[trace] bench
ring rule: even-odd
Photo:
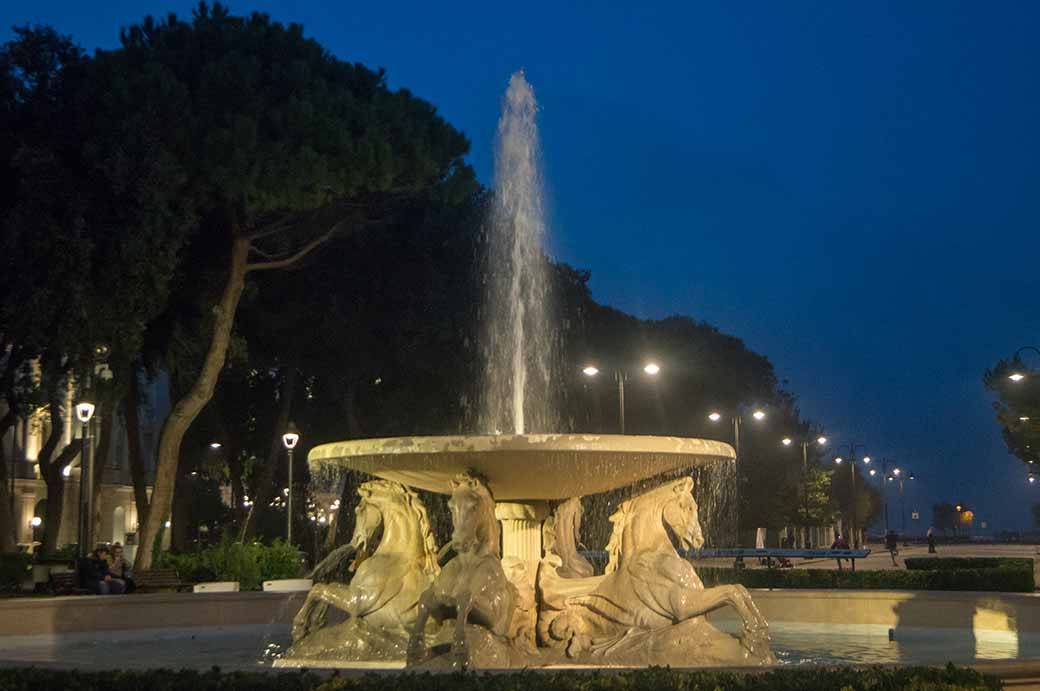
[[[768,568],[773,568],[773,558],[781,559],[798,558],[807,559],[811,558],[834,559],[848,559],[851,563],[851,570],[855,572],[855,561],[866,557],[871,553],[871,549],[775,549],[771,548],[755,549],[727,548],[729,549],[703,549],[689,552],[689,556],[696,558],[735,558],[734,568],[743,568],[743,558],[757,558],[765,560]]]
[[[182,582],[174,569],[156,569],[133,572],[132,579],[136,587],[135,592],[155,592],[167,590],[179,591],[192,588],[192,584]]]
[[[54,595],[66,595],[85,594],[89,592],[80,586],[79,577],[77,571],[51,571],[49,575],[50,588]]]

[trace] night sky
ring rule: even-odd
[[[387,68],[392,87],[404,86],[431,102],[473,141],[472,161],[482,181],[491,184],[491,149],[501,96],[511,72],[523,66],[540,100],[555,257],[591,271],[595,299],[647,318],[685,313],[734,334],[768,357],[799,398],[804,414],[823,423],[834,439],[866,443],[874,457],[888,456],[918,474],[908,502],[921,507],[924,531],[936,500],[964,501],[996,528],[1029,526],[1028,506],[1040,500],[1040,488],[1027,486],[1024,466],[1006,453],[981,378],[983,369],[1025,344],[1040,344],[1040,297],[1036,276],[1040,214],[1040,2],[841,2],[683,3],[653,8],[581,8],[562,3],[231,2],[234,12],[264,10],[280,21],[296,21],[341,59]],[[50,23],[89,49],[116,46],[119,27],[168,10],[187,16],[194,2],[138,0],[12,2],[0,4],[0,39],[17,23]]]

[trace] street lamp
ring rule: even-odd
[[[282,441],[287,451],[288,459],[288,484],[287,517],[287,542],[292,545],[292,537],[293,473],[293,452],[300,438],[300,434],[294,423],[290,421],[285,432],[282,436]]]
[[[851,546],[855,548],[859,546],[859,540],[856,511],[856,453],[857,449],[866,449],[865,444],[847,443],[838,446],[836,450],[842,450],[846,449],[849,451],[851,486],[851,503],[850,520],[852,536]],[[845,459],[840,454],[834,457],[835,464],[841,465]],[[868,455],[864,455],[863,460],[864,464],[868,466],[872,459]]]
[[[79,515],[78,548],[79,556],[84,557],[88,552],[87,547],[91,539],[91,518],[93,514],[93,476],[91,458],[91,447],[89,437],[89,424],[95,412],[95,405],[87,400],[83,400],[75,406],[76,415],[82,426],[81,443],[81,472],[79,486]]]
[[[740,474],[739,470],[741,425],[742,414],[741,405],[737,407],[731,415],[734,433],[733,438],[733,446],[735,454],[734,460],[736,477],[735,494],[736,509],[735,514],[735,523],[738,547],[740,542]],[[711,422],[716,423],[723,419],[724,414],[718,410],[711,410],[707,417]],[[754,408],[751,417],[758,422],[762,422],[766,417],[765,411],[760,408]]]
[[[801,439],[803,467],[803,497],[804,519],[805,523],[804,528],[805,532],[803,542],[806,549],[810,549],[809,532],[809,498],[808,475],[808,449],[811,442],[807,439]],[[827,438],[823,435],[819,435],[814,442],[819,446],[824,446],[827,442]],[[780,442],[786,447],[791,446],[794,442],[793,438],[784,436]]]
[[[1027,350],[1031,351],[1040,356],[1040,348],[1033,346],[1023,346],[1016,350],[1012,358],[1012,362],[1019,362],[1019,354]],[[1016,383],[1021,381],[1026,378],[1026,375],[1019,371],[1015,370],[1008,374],[1008,379]]]
[[[628,371],[622,368],[615,368],[614,373],[616,381],[618,385],[618,399],[619,421],[620,434],[626,434],[625,415],[625,382],[628,377]],[[642,368],[643,373],[649,376],[654,377],[660,373],[661,368],[655,361],[647,361]],[[593,364],[588,364],[582,369],[582,373],[589,378],[595,377],[600,373],[600,369]]]

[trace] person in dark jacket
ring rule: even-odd
[[[928,551],[931,555],[937,553],[936,548],[936,541],[933,529],[929,528],[927,532],[927,537]]]
[[[898,537],[894,530],[889,529],[885,537],[885,548],[889,551],[892,561],[893,566],[897,566],[896,557],[898,554]]]
[[[123,581],[113,577],[109,570],[108,561],[109,551],[107,547],[102,546],[86,558],[80,561],[80,578],[83,587],[92,593],[104,595],[113,594],[122,594],[125,590],[125,585]]]

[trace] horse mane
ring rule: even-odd
[[[364,483],[358,490],[363,497],[362,488],[370,492],[377,488],[381,489],[389,494],[402,497],[404,505],[416,520],[424,552],[422,569],[425,574],[434,575],[439,572],[439,565],[437,559],[438,550],[434,533],[425,506],[415,491],[400,483],[387,480],[378,479]]]
[[[624,530],[630,520],[637,512],[639,506],[644,500],[656,498],[659,494],[670,493],[688,492],[692,487],[692,478],[685,476],[678,479],[660,485],[622,502],[615,513],[611,515],[609,519],[614,525],[606,550],[609,556],[609,560],[604,572],[606,574],[614,573],[619,567],[623,549],[623,538]]]
[[[437,558],[438,550],[434,533],[424,504],[416,493],[408,487],[404,487],[407,505],[409,509],[417,519],[424,550],[423,571],[427,575],[436,575],[440,569]]]

